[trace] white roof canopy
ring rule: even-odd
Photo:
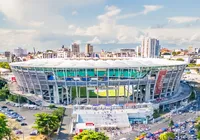
[[[18,62],[12,63],[9,65],[14,66],[30,67],[34,67],[61,68],[125,68],[140,67],[144,67],[163,66],[170,66],[181,65],[185,65],[188,63],[181,61],[174,61],[165,59],[151,58],[134,58],[126,60],[125,59],[123,60],[78,60],[60,59],[56,58],[54,59],[35,59],[27,61],[22,62]]]

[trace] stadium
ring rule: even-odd
[[[143,103],[155,100],[164,97],[169,97],[174,95],[178,89],[181,77],[187,64],[181,61],[175,61],[163,59],[151,58],[131,58],[127,59],[111,59],[107,60],[95,59],[91,60],[83,59],[85,60],[69,59],[37,59],[21,62],[10,63],[12,71],[16,78],[19,88],[25,93],[29,93],[43,96],[42,97],[44,101],[51,103],[60,104],[110,104]]]

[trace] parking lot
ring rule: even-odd
[[[27,125],[25,126],[21,126],[21,128],[19,130],[24,134],[18,134],[17,136],[21,138],[22,140],[23,138],[28,140],[31,132],[34,130],[32,127],[34,124],[35,120],[35,116],[33,116],[37,113],[41,113],[44,112],[49,113],[52,111],[48,109],[41,109],[35,110],[23,107],[13,107],[12,105],[8,104],[5,103],[7,102],[0,102],[0,107],[4,106],[8,106],[7,107],[15,112],[21,116],[25,118],[26,119],[19,122],[16,121],[16,123],[19,123],[19,127],[20,126],[22,122],[27,123]],[[8,117],[10,119],[15,120],[13,117],[13,119]],[[16,130],[15,131],[16,133]]]

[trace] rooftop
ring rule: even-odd
[[[122,68],[139,67],[143,67],[162,66],[170,66],[181,65],[185,65],[188,63],[181,61],[175,61],[163,59],[153,58],[133,58],[129,59],[113,60],[82,60],[60,59],[57,58],[53,59],[35,59],[27,61],[21,62],[17,62],[9,64],[12,66],[32,67],[43,67],[52,68],[50,67],[57,68]]]

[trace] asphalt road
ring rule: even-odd
[[[184,109],[184,114],[183,112],[180,116],[179,114],[173,115],[171,116],[175,124],[176,123],[183,122],[187,120],[195,120],[199,115],[200,117],[200,91],[198,91],[197,94],[197,99],[196,103],[192,103],[194,104],[188,106],[185,108]],[[150,131],[150,132],[154,133],[153,132],[160,130],[158,129],[166,128],[168,127],[169,121],[170,118],[167,118],[165,119],[153,124],[151,124],[147,125],[151,128]],[[134,131],[129,134],[125,134],[118,137],[113,138],[113,140],[119,140],[121,138],[129,138],[133,139],[134,138],[141,133],[137,131]],[[189,111],[192,106],[195,112],[191,113]],[[189,138],[191,137],[189,136],[188,136]]]

